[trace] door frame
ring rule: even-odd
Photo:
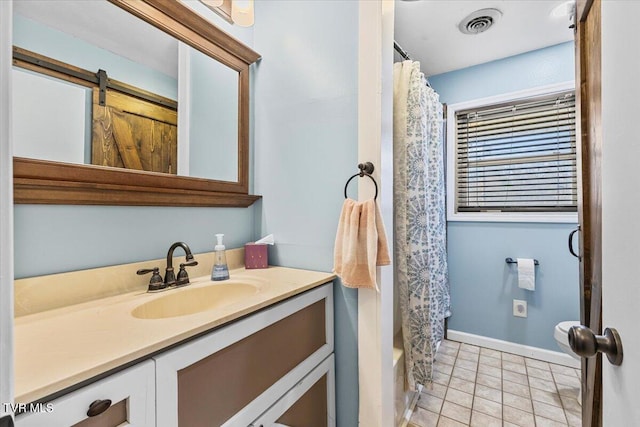
[[[0,420],[0,426],[13,425],[4,417],[14,415],[8,403],[13,403],[13,392],[14,388],[13,373],[13,236],[13,207],[12,116],[11,108],[12,100],[11,84],[12,62],[12,1],[0,1],[0,178]]]
[[[602,136],[601,103],[601,32],[600,18],[601,4],[600,0],[577,0],[575,22],[576,80],[579,84],[576,89],[578,123],[580,127],[577,146],[579,163],[578,174],[579,191],[578,195],[580,234],[580,322],[599,335],[602,331],[602,311],[601,307],[602,295],[602,190],[601,168]],[[595,358],[582,358],[582,423],[584,427],[602,426],[602,356],[600,352]]]
[[[393,60],[394,0],[359,1],[358,70],[358,163],[371,162],[376,166],[373,175],[379,186],[378,202],[386,231],[390,253],[393,253],[393,156],[381,154],[393,152]],[[382,427],[395,425],[393,353],[393,332],[394,328],[393,297],[394,290],[393,265],[377,268],[377,282],[380,292],[369,289],[358,289],[358,350],[359,398],[359,426]],[[358,199],[364,200],[373,196],[372,185],[358,185]]]

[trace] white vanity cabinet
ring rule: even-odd
[[[155,369],[153,360],[148,360],[102,379],[45,404],[26,406],[33,412],[26,412],[16,417],[16,427],[41,427],[45,426],[58,427],[106,427],[125,426],[148,427],[155,426]],[[112,401],[107,410],[95,416],[88,416],[87,413],[94,402],[94,412],[101,405],[108,406],[107,400]]]
[[[335,405],[333,315],[333,283],[329,282],[276,303],[265,300],[263,308],[196,337],[177,344],[137,364],[105,377],[46,403],[27,405],[27,410],[16,418],[16,427],[104,427],[127,426],[150,427],[187,427],[212,426],[243,427],[251,425],[271,426],[275,424],[311,427],[335,427]]]
[[[333,329],[333,290],[331,282],[262,310],[154,357],[156,364],[156,418],[158,427],[193,426],[209,425],[216,426],[248,426],[260,419],[264,419],[264,426],[269,425],[267,420],[286,413],[286,402],[293,402],[310,390],[315,390],[303,401],[320,400],[310,406],[325,408],[325,426],[334,426]],[[270,408],[281,408],[270,413]],[[321,389],[312,387],[317,383]]]

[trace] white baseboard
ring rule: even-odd
[[[468,333],[449,329],[447,332],[447,339],[450,340],[488,348],[500,351],[518,355],[578,369],[580,368],[580,361],[573,358],[568,354],[510,342]]]

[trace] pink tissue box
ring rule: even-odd
[[[268,251],[267,244],[263,244],[247,243],[245,246],[245,269],[262,269],[268,267]]]

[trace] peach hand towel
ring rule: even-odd
[[[389,265],[390,261],[386,235],[379,209],[374,199],[358,202],[351,199],[345,199],[342,209],[336,237],[334,253],[334,271],[341,279],[345,286],[355,288],[368,288],[377,289],[376,278],[376,266]]]

